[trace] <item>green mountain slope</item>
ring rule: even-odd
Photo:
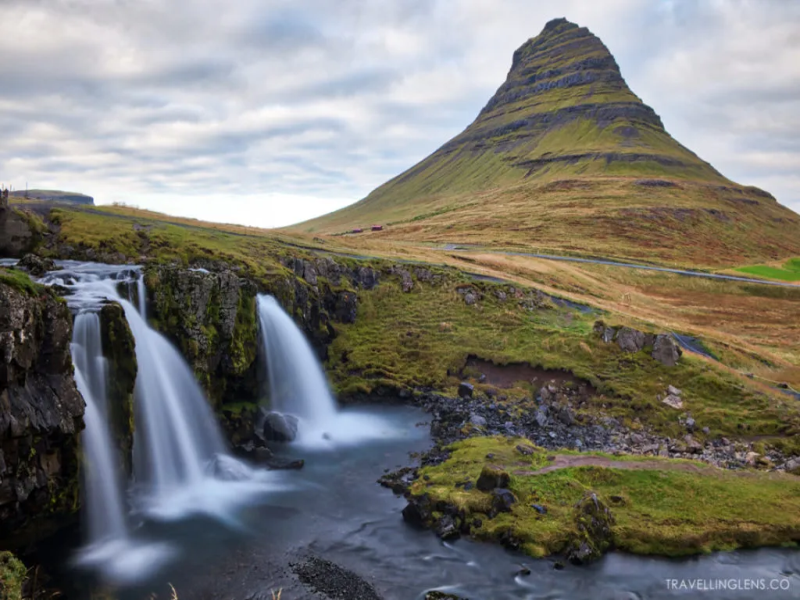
[[[424,160],[383,185],[359,202],[334,213],[294,226],[298,231],[333,234],[380,223],[386,230],[370,236],[430,242],[479,243],[702,264],[728,264],[800,254],[800,218],[764,191],[734,184],[666,133],[659,116],[629,89],[613,56],[597,36],[565,19],[556,19],[515,52],[508,77],[471,125]],[[687,247],[686,236],[692,236],[694,247]]]

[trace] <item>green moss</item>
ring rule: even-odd
[[[27,574],[27,570],[24,564],[11,553],[12,552],[4,551],[0,553],[0,599],[5,600],[22,600],[22,587]]]
[[[15,289],[28,295],[38,295],[44,292],[47,288],[37,283],[33,282],[25,272],[11,268],[0,268],[0,284],[7,285]]]
[[[508,532],[521,542],[523,550],[536,557],[564,552],[578,535],[575,506],[588,492],[594,492],[602,503],[609,507],[614,519],[612,527],[613,546],[632,553],[678,556],[744,547],[796,544],[800,538],[800,479],[784,474],[728,471],[664,459],[657,461],[649,457],[624,457],[633,467],[639,462],[643,468],[612,468],[601,466],[568,467],[541,474],[530,474],[548,463],[548,453],[540,449],[531,456],[524,456],[515,451],[515,446],[522,441],[509,438],[472,438],[453,445],[451,458],[438,466],[424,468],[420,473],[429,480],[419,479],[412,487],[413,495],[428,494],[434,502],[443,501],[465,511],[467,519],[478,517],[483,523],[471,531],[476,538],[496,540]],[[487,461],[504,468],[511,473],[510,489],[518,499],[511,512],[487,518],[489,495],[476,489],[468,491],[454,486],[457,482],[476,481]],[[595,453],[597,457],[618,461],[622,458]],[[544,515],[534,508],[533,504],[545,507]],[[559,451],[549,456],[565,456]]]
[[[229,355],[231,359],[233,374],[242,375],[253,363],[256,359],[258,344],[257,340],[258,328],[256,317],[256,297],[240,289],[239,300],[237,307],[235,327],[229,349]]]

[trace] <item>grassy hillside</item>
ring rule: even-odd
[[[516,51],[508,78],[470,126],[423,161],[383,185],[352,206],[293,227],[298,232],[336,234],[380,222],[386,231],[367,235],[396,240],[490,244],[688,264],[723,265],[787,258],[800,253],[800,217],[781,205],[767,192],[733,183],[667,134],[658,115],[628,88],[615,61],[603,43],[588,30],[563,20],[550,21],[541,34]]]

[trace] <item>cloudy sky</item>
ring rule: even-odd
[[[631,88],[660,114],[669,132],[732,179],[768,189],[782,202],[800,213],[800,2],[793,0],[215,0],[0,0],[0,183],[85,192],[101,203],[122,202],[178,215],[261,226],[280,226],[321,214],[360,199],[373,188],[420,160],[469,124],[506,76],[514,49],[540,31],[549,18],[565,16],[599,35],[613,52]]]

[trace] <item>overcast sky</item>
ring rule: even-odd
[[[660,114],[669,133],[735,181],[764,188],[800,213],[800,2],[793,0],[228,0],[0,0],[0,182],[85,192],[102,204],[117,201],[174,214],[261,226],[280,226],[328,212],[361,198],[375,187],[417,162],[468,125],[506,77],[514,50],[552,18],[564,16],[598,34],[614,54],[631,89]]]

